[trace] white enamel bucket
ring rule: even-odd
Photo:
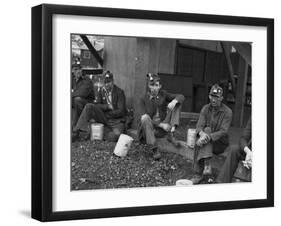
[[[104,125],[100,123],[92,123],[90,127],[91,127],[91,141],[96,140],[103,140]]]
[[[130,148],[133,141],[133,138],[127,135],[123,134],[122,133],[119,137],[119,138],[114,150],[114,154],[120,157],[122,157],[126,156]]]

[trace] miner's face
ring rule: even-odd
[[[82,76],[82,69],[78,67],[74,67],[72,70],[72,72],[75,78],[78,79]]]
[[[209,95],[209,99],[210,99],[211,106],[215,107],[220,106],[223,99],[223,98],[224,97],[220,96]]]
[[[112,80],[110,81],[106,81],[104,85],[105,85],[106,90],[110,91],[111,90],[112,90],[114,83]]]
[[[150,82],[148,86],[149,89],[151,94],[154,96],[158,95],[159,91],[161,88],[162,87],[159,81],[155,81],[157,82]]]

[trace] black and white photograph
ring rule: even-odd
[[[32,126],[32,217],[41,221],[65,220],[161,214],[266,207],[273,206],[274,194],[274,167],[273,72],[273,33],[274,21],[269,18],[260,18],[225,15],[212,15],[160,11],[43,4],[32,8],[32,92]]]
[[[167,186],[213,186],[224,183],[252,183],[252,165],[255,165],[254,151],[251,146],[252,138],[251,118],[252,114],[252,43],[235,41],[183,39],[144,37],[113,36],[98,34],[86,34],[72,33],[69,38],[71,53],[70,61],[71,73],[70,96],[71,114],[71,172],[71,191],[98,189],[116,189]]]

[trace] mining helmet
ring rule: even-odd
[[[158,81],[160,81],[160,79],[159,75],[151,73],[148,73],[147,76],[148,82],[149,84],[153,84],[157,82]]]
[[[113,81],[113,75],[109,70],[105,72],[104,75],[104,82],[107,83]]]
[[[223,94],[223,89],[217,84],[215,84],[211,87],[209,95],[217,97],[221,97]]]

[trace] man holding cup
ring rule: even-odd
[[[90,121],[95,121],[95,122],[104,124],[106,130],[109,131],[106,135],[106,139],[109,141],[117,141],[122,131],[123,133],[126,114],[126,100],[125,96],[124,91],[114,84],[113,74],[109,71],[104,72],[104,85],[99,92],[97,97],[94,103],[87,103],[82,112],[76,125],[73,130],[72,139],[74,141],[79,137],[79,133],[84,130],[87,130]]]

